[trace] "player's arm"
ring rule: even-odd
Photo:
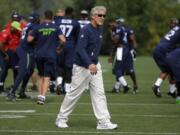
[[[137,44],[135,36],[135,34],[131,34],[129,37],[130,41],[131,44],[134,49],[138,48],[137,47]]]
[[[58,36],[58,37],[60,41],[59,47],[58,45],[56,52],[57,50],[57,53],[61,53],[64,47],[64,45],[66,41],[66,40],[65,36],[61,34],[61,35]]]
[[[60,35],[58,36],[59,38],[61,46],[62,45],[64,45],[66,41],[66,39],[64,35]]]
[[[135,35],[133,30],[131,30],[129,37],[130,44],[131,44],[133,49],[131,50],[130,51],[134,60],[136,60],[137,51],[136,53],[137,48],[137,44]]]
[[[115,51],[117,47],[118,46],[114,43],[111,43],[110,48],[108,60],[108,63],[112,63],[113,61],[113,57],[115,53]]]

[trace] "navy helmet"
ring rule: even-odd
[[[38,13],[34,12],[32,12],[29,16],[28,18],[30,22],[34,23],[35,22],[39,21],[40,19],[40,15]]]
[[[19,13],[20,12],[14,11],[11,13],[11,17],[12,21],[20,21],[21,17]]]
[[[125,19],[121,17],[117,19],[116,18],[116,22],[120,23],[124,23],[125,21]]]
[[[83,15],[88,15],[88,11],[86,10],[81,10],[80,14]]]

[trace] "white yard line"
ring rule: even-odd
[[[0,119],[9,119],[20,118],[24,118],[26,116],[18,115],[0,115]]]
[[[117,106],[168,106],[172,105],[173,106],[178,106],[175,104],[164,104],[150,103],[108,103],[108,105]],[[16,102],[18,103],[10,102],[1,102],[0,105],[3,104],[13,105],[16,104],[22,104],[27,105],[30,104],[28,105],[35,104],[37,103],[35,102]],[[91,102],[78,102],[80,103],[76,103],[79,105],[91,105]],[[62,104],[60,102],[54,103],[56,102],[52,102],[48,103],[48,102],[45,104],[60,104],[58,105]]]
[[[0,113],[33,113],[37,111],[34,110],[0,110]]]
[[[125,135],[123,134],[138,135],[179,135],[180,133],[180,132],[120,132],[114,131],[116,130],[109,132],[111,131],[104,132],[106,131],[102,132],[104,131],[68,131],[52,130],[0,130],[1,134],[2,132],[13,133],[48,133],[46,134],[53,133],[61,133],[68,134],[66,133],[71,134],[121,134]]]

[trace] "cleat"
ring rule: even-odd
[[[98,122],[97,127],[96,129],[101,130],[111,130],[119,128],[118,127],[118,125],[116,124],[110,123],[112,122],[107,122],[103,123],[102,121],[102,123]]]
[[[24,93],[23,94],[19,94],[19,97],[17,98],[24,99],[30,99],[32,98]]]
[[[65,120],[58,120],[57,118],[55,125],[57,126],[55,127],[62,128],[68,128],[69,127],[66,122]]]
[[[138,92],[138,88],[139,87],[135,86],[133,88],[133,94],[137,94],[139,91]]]
[[[3,86],[0,86],[0,94],[5,92]]]
[[[39,101],[38,99],[37,104],[40,105],[44,105],[46,103],[43,101]]]
[[[136,90],[132,92],[134,93],[132,94],[135,94],[140,93],[138,92],[140,91]]]
[[[111,92],[114,93],[119,93],[120,91],[114,87],[113,88]]]
[[[7,95],[6,99],[9,101],[15,102],[16,100],[16,95],[13,93],[9,92]]]
[[[0,94],[4,93],[4,90],[0,90]]]
[[[126,94],[130,89],[131,88],[127,85],[128,86],[124,86],[124,90],[123,93]]]
[[[37,103],[37,104],[42,105],[46,104],[45,103],[45,98],[39,97],[38,96]]]
[[[177,93],[176,92],[170,93],[172,92],[169,92],[166,94],[174,98],[176,98],[177,97]]]
[[[55,85],[53,84],[52,83],[49,87],[50,92],[53,93],[55,92]]]
[[[63,89],[61,84],[59,84],[56,89],[56,94],[59,95],[63,92]]]
[[[153,85],[152,88],[153,91],[156,96],[160,98],[161,97],[160,88],[159,86]]]

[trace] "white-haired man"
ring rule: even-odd
[[[66,128],[68,127],[67,123],[68,119],[68,117],[73,110],[75,105],[84,91],[88,84],[89,86],[90,92],[94,113],[98,121],[97,125],[97,129],[114,129],[118,127],[118,125],[116,124],[111,123],[110,119],[110,115],[107,106],[106,95],[105,97],[104,88],[102,74],[101,66],[99,62],[98,63],[98,58],[101,46],[102,38],[102,28],[106,14],[106,8],[103,6],[97,6],[91,9],[91,23],[82,28],[79,35],[78,42],[76,49],[76,54],[74,60],[75,62],[73,66],[73,73],[71,85],[70,89],[67,93],[62,104],[58,115],[57,116],[56,122],[56,126],[60,128]]]

